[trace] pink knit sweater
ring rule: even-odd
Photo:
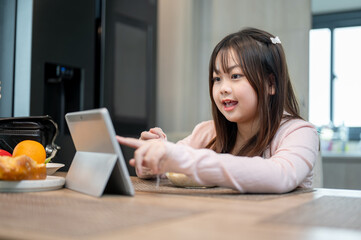
[[[203,149],[215,135],[215,130],[213,121],[202,122],[196,126],[191,135],[180,141],[176,144],[170,142],[166,142],[168,151],[167,157],[162,164],[163,171],[168,172],[184,173],[199,183],[207,185],[214,185],[228,187],[239,190],[240,192],[265,193],[282,193],[290,191],[298,187],[305,188],[310,188],[312,184],[313,168],[317,158],[319,149],[319,140],[317,132],[313,125],[305,121],[297,119],[288,121],[281,125],[269,147],[265,152],[264,157],[248,157],[236,156],[229,154],[220,154],[208,149]]]

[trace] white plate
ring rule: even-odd
[[[51,175],[53,174],[59,169],[65,166],[64,164],[58,163],[47,163],[46,165],[46,169],[47,175]]]
[[[0,181],[0,192],[24,192],[43,191],[55,190],[61,188],[62,188],[65,183],[65,179],[64,177],[52,176],[47,176],[47,178],[43,180],[33,180],[11,181]]]
[[[201,185],[199,184],[184,174],[179,173],[175,173],[167,172],[166,175],[167,177],[173,185],[180,187],[191,188],[202,188],[213,187],[215,186]]]

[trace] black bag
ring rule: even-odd
[[[0,149],[6,150],[11,154],[16,145],[20,142],[24,140],[34,140],[42,144],[46,150],[47,158],[51,157],[52,159],[60,148],[54,142],[58,134],[58,125],[54,122],[50,116],[31,116],[29,117],[0,118]]]

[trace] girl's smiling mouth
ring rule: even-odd
[[[224,110],[227,111],[232,111],[238,103],[238,101],[236,101],[228,99],[224,99],[223,101],[222,99],[222,103],[224,106]]]

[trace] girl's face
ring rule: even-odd
[[[257,122],[258,118],[257,109],[258,102],[257,95],[255,91],[248,81],[238,63],[236,63],[234,59],[236,59],[232,51],[230,51],[228,55],[228,65],[226,70],[222,65],[221,67],[221,60],[218,55],[216,59],[216,72],[213,72],[213,86],[212,90],[213,98],[218,109],[225,117],[228,121],[243,125],[248,124],[252,125]]]

